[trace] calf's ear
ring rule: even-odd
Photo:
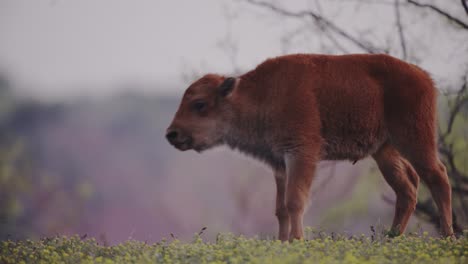
[[[225,78],[225,79],[218,88],[219,91],[221,96],[224,97],[225,97],[231,93],[234,88],[236,83],[236,79],[232,77],[227,77],[229,78]]]

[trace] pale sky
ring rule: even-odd
[[[270,13],[248,6],[240,5],[234,0],[183,0],[169,1],[147,0],[0,0],[0,71],[5,72],[24,92],[47,97],[61,97],[69,95],[94,94],[105,94],[116,90],[123,85],[133,83],[145,85],[148,91],[175,94],[186,88],[187,81],[182,78],[183,73],[194,71],[199,73],[212,72],[225,73],[232,71],[232,64],[217,44],[230,29],[239,46],[238,63],[242,69],[249,69],[269,57],[280,55],[282,50],[279,40],[282,35],[293,32],[302,23],[284,19],[273,19]],[[376,23],[382,24],[375,33],[371,32],[369,38],[375,38],[394,29],[392,22],[393,16],[383,5],[351,10],[353,17],[344,2],[331,1],[321,1],[324,13],[336,18],[335,22],[358,31]],[[429,60],[420,62],[438,75],[446,76],[460,68],[458,64],[453,64],[453,58],[459,58],[458,49],[468,51],[466,42],[448,50],[445,62],[436,56],[437,62]],[[428,49],[428,53],[445,52],[446,46],[454,44],[454,39],[428,34],[429,41],[420,39],[422,50]],[[403,14],[405,22],[412,25],[408,35],[419,39],[418,33],[429,28],[437,33],[437,25]],[[315,34],[303,37],[302,43],[293,42],[290,50],[296,52],[320,52]],[[288,10],[299,6],[310,6],[318,1],[287,1]],[[236,17],[229,26],[226,13],[234,13]],[[452,36],[459,41],[468,38],[455,32]],[[396,40],[382,38],[383,42]],[[357,51],[352,46],[349,51]],[[412,53],[419,53],[419,48]]]
[[[183,84],[181,76],[183,71],[197,70],[230,71],[228,59],[217,46],[218,40],[223,38],[227,27],[223,1],[209,0],[196,1],[190,0],[166,1],[144,0],[54,0],[0,0],[0,69],[12,75],[14,80],[36,93],[50,92],[59,96],[69,93],[88,93],[87,89],[111,90],[125,82],[154,83],[161,84],[153,89],[172,89]],[[260,58],[271,54],[275,54],[275,50],[264,46],[255,54],[244,55]],[[254,39],[260,46],[267,38]],[[255,34],[246,34],[246,38],[255,37]],[[38,84],[41,90],[36,92],[37,87],[29,87]]]

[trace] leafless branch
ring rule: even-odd
[[[381,0],[344,0],[346,1],[340,0],[336,0],[334,1],[345,2],[355,2],[368,4],[381,5],[389,5],[389,6],[394,4],[391,0],[387,1]]]
[[[445,137],[452,132],[454,121],[456,117],[462,108],[464,104],[468,103],[468,97],[464,96],[465,93],[467,89],[467,82],[466,79],[462,87],[459,91],[455,100],[455,104],[450,113],[447,130],[444,134],[444,138]]]
[[[461,109],[464,104],[468,103],[468,98],[466,97],[457,102],[450,114],[448,126],[447,130],[445,134],[447,135],[450,134],[453,128],[453,125],[455,118]]]
[[[452,190],[452,191],[457,193],[461,195],[468,195],[468,188],[457,187],[453,187]]]
[[[322,16],[315,12],[311,11],[298,11],[296,12],[287,10],[275,5],[268,2],[252,0],[245,0],[250,4],[268,9],[276,13],[286,17],[299,18],[311,18],[321,27],[325,27],[352,43],[363,50],[369,53],[384,53],[384,50],[378,48],[357,38],[335,24],[330,20]]]
[[[345,48],[344,49],[343,45],[330,33],[323,25],[319,28],[321,28],[322,32],[332,43],[337,49],[346,54],[350,52]],[[322,9],[320,3],[321,2],[316,1],[317,9],[317,13],[322,17],[323,17],[322,13]]]
[[[326,31],[322,32],[324,33],[337,49],[346,54],[347,53],[349,53],[349,51],[345,48],[339,42],[330,32]]]
[[[405,38],[401,21],[400,4],[400,0],[395,0],[394,5],[395,11],[396,23],[399,35],[400,43],[402,51],[402,59],[406,60],[407,58],[407,51]]]
[[[430,10],[442,16],[455,23],[461,27],[465,29],[468,29],[468,24],[457,18],[447,12],[443,10],[438,7],[431,4],[426,4],[420,3],[416,1],[412,0],[407,0],[408,3],[415,6],[420,7],[428,8]],[[467,4],[466,3],[462,0],[463,4]]]
[[[468,16],[468,4],[466,0],[461,0],[462,6],[463,6],[465,11],[467,14]]]
[[[468,177],[464,176],[457,168],[455,164],[454,157],[453,149],[452,145],[442,141],[440,141],[439,152],[444,156],[446,161],[446,165],[448,166],[450,177],[460,184],[468,184]]]

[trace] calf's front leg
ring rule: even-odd
[[[286,202],[290,220],[291,228],[289,238],[290,242],[294,239],[303,239],[303,217],[305,206],[307,202],[312,181],[315,172],[316,162],[316,156],[312,151],[307,154],[288,154],[286,157],[286,171],[287,175]]]
[[[276,170],[275,173],[275,178],[277,190],[276,197],[276,206],[275,213],[278,219],[279,227],[278,238],[282,241],[287,241],[289,238],[290,226],[290,222],[288,210],[286,203],[286,198],[287,176],[285,170]]]

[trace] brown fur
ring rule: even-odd
[[[182,150],[193,149],[201,151],[214,146],[224,144],[266,162],[274,169],[277,187],[276,213],[279,223],[279,239],[283,240],[303,238],[302,218],[317,162],[321,160],[346,160],[355,161],[371,156],[375,159],[385,179],[396,193],[397,198],[392,229],[402,234],[415,207],[419,176],[427,184],[440,211],[441,230],[444,235],[452,235],[451,202],[451,190],[445,168],[439,159],[436,149],[436,103],[437,91],[429,75],[418,67],[386,55],[347,55],[337,56],[297,54],[268,59],[253,70],[235,79],[212,74],[202,77],[187,89],[173,122],[168,130],[168,139],[173,145]]]

